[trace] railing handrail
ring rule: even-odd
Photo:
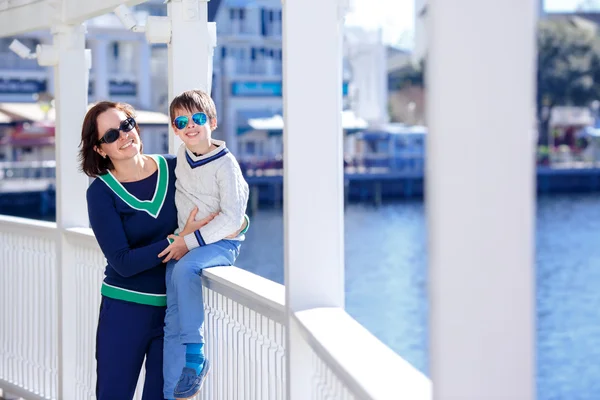
[[[28,234],[33,234],[37,236],[55,238],[57,233],[57,224],[54,222],[44,221],[19,217],[4,215],[0,215],[0,231],[21,232],[25,232]],[[6,229],[7,225],[9,229]]]
[[[236,267],[214,267],[203,271],[203,283],[207,288],[224,295],[239,303],[252,309],[280,323],[285,324],[285,290],[284,286]],[[93,232],[90,228],[69,228],[64,231],[67,238],[88,247],[95,248],[99,247]]]
[[[222,294],[241,304],[270,318],[277,322],[285,324],[285,290],[284,286],[236,267],[214,267],[203,271],[203,282],[206,288]],[[69,228],[64,231],[68,239],[91,248],[99,248],[95,237],[91,228]]]
[[[285,325],[285,287],[282,285],[236,267],[215,267],[209,269],[203,270],[203,279],[205,287],[228,297],[242,305],[246,306],[256,311],[277,322]]]
[[[431,381],[424,375],[383,343],[349,315],[341,308],[317,308],[296,312],[293,316],[293,322],[297,324],[305,340],[322,360],[353,394],[356,398],[386,400],[399,399],[430,400],[432,395]],[[358,354],[349,350],[355,348],[358,342],[363,350]]]
[[[91,228],[76,227],[78,228],[69,228],[65,229],[65,235],[69,240],[85,245],[86,247],[95,248],[99,250],[99,246]]]

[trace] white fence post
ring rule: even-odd
[[[435,399],[535,399],[534,370],[534,256],[534,116],[535,36],[536,8],[533,0],[484,1],[480,0],[433,1],[428,8],[429,44],[427,67],[429,133],[427,147],[427,214],[429,222],[430,326],[431,373]]]
[[[170,43],[168,47],[168,79],[169,87],[168,92],[169,102],[177,95],[185,90],[200,89],[210,94],[212,78],[212,59],[215,43],[209,31],[207,0],[171,0],[168,4],[168,14],[171,19],[172,34]],[[173,133],[170,126],[169,145],[169,152],[174,153],[181,142]]]
[[[74,301],[75,279],[73,271],[74,250],[69,247],[65,235],[65,229],[75,227],[89,227],[85,192],[88,186],[88,179],[83,173],[79,172],[78,147],[81,137],[82,122],[86,112],[88,99],[89,63],[85,48],[85,27],[82,25],[53,27],[54,46],[58,54],[58,62],[55,68],[56,136],[56,216],[59,237],[57,250],[58,288],[59,342],[59,398],[63,400],[77,400],[75,378],[77,369],[76,360],[76,342],[82,338],[77,338],[76,313],[76,305]]]
[[[343,21],[347,5],[345,1],[302,0],[304,1],[283,1],[283,77],[285,130],[284,135],[284,227],[286,306],[288,313],[287,348],[287,371],[288,399],[311,399],[311,361],[307,345],[302,338],[293,316],[294,312],[316,307],[344,307],[343,159],[341,114],[342,106],[342,57]]]

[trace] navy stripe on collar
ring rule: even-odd
[[[196,161],[193,160],[188,153],[188,151],[185,152],[187,161],[191,168],[195,168],[204,165],[220,158],[224,156],[229,153],[229,149],[225,148],[223,150],[216,154],[210,157]]]

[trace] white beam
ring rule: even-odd
[[[0,8],[0,37],[12,36],[37,30],[49,29],[53,26],[59,24],[78,24],[95,17],[112,12],[118,5],[123,4],[130,6],[141,4],[147,0],[32,0],[28,3],[17,6],[8,6],[6,9]]]
[[[342,60],[343,24],[346,1],[302,0],[304,1],[283,1],[283,91],[285,128],[284,138],[284,243],[286,306],[288,313],[287,347],[288,396],[290,400],[311,398],[311,359],[306,350],[306,345],[293,322],[293,313],[315,307],[344,307],[343,152],[342,145],[343,141],[341,116],[342,104]]]
[[[15,36],[27,32],[37,30],[47,29],[52,25],[53,21],[54,10],[49,5],[48,0],[40,0],[25,5],[4,9],[0,9],[0,37]],[[36,49],[30,49],[33,51]]]
[[[111,12],[118,6],[122,4],[129,6],[133,6],[139,4],[144,3],[146,0],[77,0],[63,0],[65,3],[65,9],[64,13],[65,17],[65,22],[70,24],[81,23],[88,19],[90,19]]]
[[[535,315],[534,268],[534,147],[535,143],[534,126],[535,28],[537,8],[534,0],[454,0],[437,1],[428,8],[429,47],[427,64],[429,133],[427,145],[427,207],[429,239],[430,352],[434,399],[535,399],[534,336]]]

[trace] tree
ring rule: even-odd
[[[544,144],[548,143],[548,130],[551,111],[554,106],[561,105],[586,106],[597,97],[598,92],[595,77],[600,78],[600,56],[598,39],[595,30],[578,23],[576,19],[567,20],[544,20],[539,23],[537,39],[538,51],[537,80],[537,94],[536,98],[539,135],[539,141]]]

